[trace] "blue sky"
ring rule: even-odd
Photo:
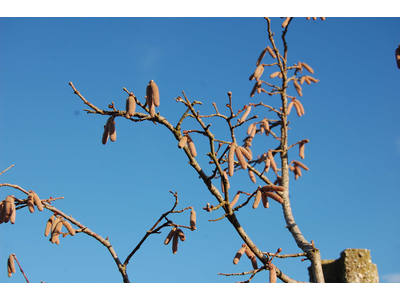
[[[227,92],[232,91],[234,108],[261,101],[279,108],[279,99],[262,94],[249,97],[253,84],[249,80],[260,52],[269,44],[265,19],[256,18],[0,18],[0,124],[2,131],[0,147],[0,170],[16,165],[1,176],[1,182],[17,184],[27,190],[35,190],[41,198],[65,197],[52,204],[111,242],[123,261],[161,214],[170,209],[174,200],[168,190],[179,191],[179,209],[192,205],[197,213],[198,230],[187,233],[176,255],[163,242],[169,230],[150,237],[128,264],[128,271],[131,282],[232,282],[245,280],[249,277],[224,277],[216,274],[249,271],[252,265],[244,257],[237,266],[231,262],[242,242],[228,221],[208,222],[221,216],[221,211],[208,213],[201,209],[208,202],[216,204],[170,133],[162,126],[146,122],[134,123],[122,118],[116,120],[117,142],[102,145],[100,140],[107,117],[87,114],[82,110],[87,108],[67,83],[72,82],[87,100],[104,110],[112,100],[118,109],[125,110],[125,87],[143,101],[147,83],[153,78],[160,89],[160,114],[175,124],[185,109],[174,100],[184,90],[189,99],[201,101],[200,111],[204,114],[213,113],[212,101],[226,114]],[[291,201],[295,219],[307,240],[314,240],[324,259],[337,259],[345,248],[371,249],[372,262],[377,264],[381,282],[399,282],[400,262],[398,255],[400,248],[398,222],[400,207],[398,196],[400,145],[398,103],[400,70],[396,66],[394,51],[399,44],[400,18],[329,18],[325,21],[307,21],[305,17],[294,19],[287,35],[290,65],[302,60],[312,66],[319,83],[304,86],[302,100],[306,114],[299,119],[294,113],[290,115],[291,127],[289,141],[294,143],[307,137],[305,164],[311,169],[296,181],[291,177]],[[82,234],[62,239],[59,246],[50,243],[43,234],[45,225],[51,213],[47,211],[31,213],[25,209],[17,211],[16,224],[1,224],[0,258],[5,262],[8,255],[15,252],[30,282],[121,282],[121,277],[108,251],[94,239]],[[272,202],[269,210],[245,208],[237,216],[254,242],[264,251],[274,252],[280,246],[285,254],[299,252],[285,225],[280,207]],[[278,267],[293,279],[307,281],[309,263],[294,259],[275,260]],[[231,179],[231,194],[240,189],[252,192],[256,188],[243,170]],[[199,162],[208,175],[212,169],[208,163],[205,139],[195,136]],[[278,145],[271,139],[261,136],[252,147],[253,153],[260,154]],[[211,128],[216,137],[226,138],[226,127],[218,120],[211,120]],[[5,271],[0,273],[0,282],[25,282],[20,272],[8,278]],[[19,191],[3,186],[0,191],[3,200],[9,194],[24,197]],[[283,19],[273,17],[272,25],[278,39]],[[171,217],[176,222],[189,223],[189,212]],[[252,282],[267,282],[269,273],[264,272],[254,278]],[[193,121],[184,122],[183,129],[199,129]],[[266,110],[258,109],[256,115],[276,117]],[[245,138],[246,129],[241,127],[236,134]],[[272,67],[264,72],[267,76],[276,70]],[[292,85],[288,91],[295,95]],[[295,149],[291,157],[298,157]]]

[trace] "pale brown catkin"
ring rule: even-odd
[[[252,75],[251,75],[249,79],[250,81],[254,79],[259,80],[259,79],[261,76],[264,70],[264,66],[261,64],[259,65],[258,65],[256,69]]]
[[[290,20],[290,17],[286,17],[283,23],[282,22],[282,27],[285,28],[288,24]]]
[[[230,177],[232,177],[234,173],[234,160],[235,148],[236,148],[235,144],[232,143],[230,146],[229,152],[228,155],[228,173]]]
[[[254,172],[252,170],[248,169],[248,173],[250,178],[253,183],[256,183],[256,178]]]
[[[52,227],[53,221],[54,223],[55,215],[52,215],[49,219],[46,224],[44,236],[45,234],[46,238],[49,234]]]
[[[314,70],[307,64],[303,62],[302,61],[302,66],[308,71],[312,74],[314,73]]]
[[[194,209],[192,207],[190,215],[190,227],[194,230],[196,230],[196,213]]]
[[[302,163],[298,161],[293,161],[294,164],[299,166],[305,170],[307,171],[310,169]]]
[[[267,191],[265,191],[264,194],[270,198],[271,198],[276,201],[280,203],[281,204],[283,204],[283,199],[278,195],[273,192]]]
[[[37,207],[39,211],[43,211],[43,206],[41,201],[38,195],[34,192],[32,192],[34,202]]]
[[[255,127],[256,127],[256,123],[251,123],[248,127],[247,131],[247,135],[252,135],[252,133]]]
[[[221,188],[223,193],[225,193],[225,190],[223,178],[225,178],[225,179],[227,182],[227,188],[230,189],[230,185],[227,173],[225,172],[227,171],[223,171],[223,175],[221,177]]]
[[[186,238],[184,233],[181,229],[177,229],[176,233],[175,234],[179,236],[177,237],[179,237],[181,241],[185,241]]]
[[[187,144],[189,148],[190,152],[193,157],[196,157],[197,155],[197,153],[194,143],[189,134],[187,134],[187,138],[188,138]]]
[[[299,143],[299,154],[300,158],[304,159],[305,155],[304,151],[305,149],[304,143]]]
[[[107,122],[105,126],[104,124],[104,129],[102,137],[102,143],[104,146],[107,142],[109,137],[109,133],[107,124]]]
[[[243,244],[241,248],[238,251],[235,256],[233,260],[233,264],[237,265],[236,264],[240,261],[240,259],[244,253],[246,249],[246,244]]]
[[[59,221],[56,225],[54,229],[54,231],[52,231],[51,240],[52,243],[57,243],[55,242],[59,240],[59,235],[60,235],[63,224],[62,221]]]
[[[3,214],[4,202],[5,201],[1,201],[0,204],[0,223],[1,225],[4,221],[5,214],[5,210]]]
[[[294,102],[298,104],[300,108],[301,112],[302,115],[306,114],[305,113],[304,107],[303,106],[299,100],[295,99]]]
[[[300,97],[302,97],[302,89],[298,82],[297,83],[297,79],[293,80],[293,83],[296,90]]]
[[[266,185],[261,188],[262,191],[284,191],[285,189],[284,187],[275,185]]]
[[[14,202],[14,198],[11,196],[7,196],[3,203],[3,208],[1,214],[1,219],[4,223],[8,223],[10,220],[12,212],[12,205]]]
[[[247,169],[247,163],[244,157],[242,152],[239,147],[236,147],[235,149],[235,153],[238,160],[243,170]]]
[[[400,70],[400,44],[396,50],[395,49],[395,53],[397,66]]]
[[[270,75],[270,78],[274,78],[278,76],[278,75],[282,73],[279,71],[277,71],[273,73]]]
[[[178,144],[178,148],[180,148],[180,149],[186,146],[188,139],[188,138],[185,134],[180,140]]]
[[[12,208],[10,219],[10,223],[13,224],[15,223],[16,215],[16,210],[15,205],[13,200],[11,203],[11,210]]]
[[[173,254],[176,254],[178,249],[178,243],[179,239],[178,241],[179,236],[176,231],[173,236],[172,249]]]
[[[57,225],[61,220],[61,218],[57,217],[56,217],[52,223],[51,227],[51,231],[52,233],[55,229],[55,228]]]
[[[262,193],[262,200],[264,208],[269,208],[269,203],[267,195],[264,193]]]
[[[295,168],[295,172],[298,176],[299,177],[303,176],[302,175],[302,173],[300,168],[297,164],[293,167]]]
[[[107,122],[108,130],[110,137],[111,142],[112,142],[116,141],[117,137],[116,128],[115,130],[115,125],[114,116],[111,116],[108,120]]]
[[[299,117],[303,116],[302,115],[302,111],[300,106],[296,100],[293,100],[292,102],[294,105],[296,109],[296,111]]]
[[[274,158],[271,150],[270,149],[267,153],[268,157],[270,161],[270,164],[275,173],[277,173],[278,169],[274,160]]]
[[[314,78],[310,76],[306,76],[306,77],[310,82],[311,84],[311,81],[315,83],[318,83],[319,81],[319,80]]]
[[[261,121],[261,125],[265,130],[266,137],[267,135],[268,137],[270,130],[268,119],[267,120],[264,116],[264,119]]]
[[[129,95],[126,100],[126,113],[125,117],[129,119],[130,118],[135,114],[136,104],[135,99],[133,95]]]
[[[168,245],[171,239],[175,233],[175,232],[177,229],[177,227],[176,227],[172,228],[172,229],[167,236],[164,242],[165,245]]]
[[[16,270],[14,261],[14,257],[11,253],[11,255],[9,255],[9,262],[10,268],[12,273],[16,273]]]
[[[287,115],[289,115],[294,104],[294,102],[292,101],[288,104],[287,111]]]
[[[30,192],[28,195],[28,197],[26,202],[30,212],[33,213],[35,209],[34,207],[34,203],[33,196]]]
[[[273,59],[276,59],[276,55],[273,51],[269,46],[267,46],[267,50]]]
[[[252,209],[256,209],[258,206],[260,202],[262,197],[262,193],[260,189],[258,189],[256,193],[254,202],[252,207],[254,208]]]
[[[237,193],[230,204],[230,206],[232,209],[237,202],[240,196],[240,192],[238,191]]]
[[[265,48],[261,53],[256,63],[257,66],[260,64],[266,53],[267,52],[267,48]]]
[[[245,157],[250,161],[252,160],[252,155],[250,151],[252,150],[249,151],[241,146],[238,147],[244,156]]]
[[[159,89],[154,80],[151,80],[149,83],[149,92],[151,96],[152,101],[154,104],[154,106],[158,107],[160,104]]]
[[[243,123],[249,114],[251,110],[251,105],[246,106],[248,105],[246,105],[245,111],[243,115],[239,120],[239,123]]]
[[[66,220],[62,220],[62,224],[63,224],[70,234],[72,236],[76,235],[75,234],[75,230],[70,223]]]

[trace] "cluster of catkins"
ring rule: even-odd
[[[72,225],[66,220],[59,216],[52,215],[46,223],[45,231],[44,235],[47,237],[51,232],[51,236],[49,240],[50,241],[59,245],[59,235],[62,234],[65,238],[66,234],[67,233],[62,233],[62,226],[63,226],[67,229],[69,234],[72,236],[76,235],[75,234],[75,229],[73,229]]]
[[[176,254],[178,249],[178,244],[179,238],[181,241],[185,241],[186,237],[182,230],[174,226],[167,236],[164,242],[165,245],[168,245],[172,238],[172,250],[173,254]],[[190,224],[191,230],[196,230],[196,213],[193,208],[191,208],[190,219]]]
[[[4,223],[8,223],[10,221],[12,225],[13,224],[15,223],[16,215],[16,209],[14,201],[14,196],[10,195],[6,197],[6,199],[0,202],[0,224],[4,222]],[[33,213],[35,209],[34,210],[34,205],[36,205],[40,212],[41,211],[43,210],[43,206],[41,201],[37,194],[33,191],[29,191],[28,197],[26,201],[27,206],[28,206],[30,212]]]
[[[150,112],[150,116],[153,117],[156,115],[155,111],[155,107],[159,107],[160,103],[159,91],[158,87],[154,81],[150,80],[149,84],[147,85],[146,92],[146,104]],[[102,144],[105,145],[110,137],[111,142],[116,141],[117,136],[115,126],[115,120],[114,122],[115,115],[109,117],[109,118],[104,126],[104,129],[102,139]],[[136,106],[135,96],[131,92],[126,100],[126,112],[125,117],[129,119],[135,114]]]

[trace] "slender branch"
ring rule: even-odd
[[[262,252],[265,254],[269,256],[273,256],[273,255],[278,258],[283,258],[298,257],[307,256],[307,254],[305,253],[288,254],[281,255],[269,252]]]
[[[15,166],[13,165],[11,165],[11,166],[1,172],[0,175],[1,175],[7,171],[11,168]]]
[[[29,283],[30,283],[20,264],[15,254],[12,254],[17,263],[19,267],[21,272],[25,278],[26,282]]]
[[[17,185],[6,183],[2,183],[1,185],[0,183],[0,187],[5,186],[12,187],[21,191],[28,195],[29,193],[29,192]]]

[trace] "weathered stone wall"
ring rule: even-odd
[[[341,254],[340,258],[335,260],[322,260],[322,264],[325,282],[330,283],[378,283],[379,279],[377,265],[372,263],[371,258],[370,251],[366,249],[346,249]],[[310,266],[309,269],[310,282],[314,282],[313,274]]]

